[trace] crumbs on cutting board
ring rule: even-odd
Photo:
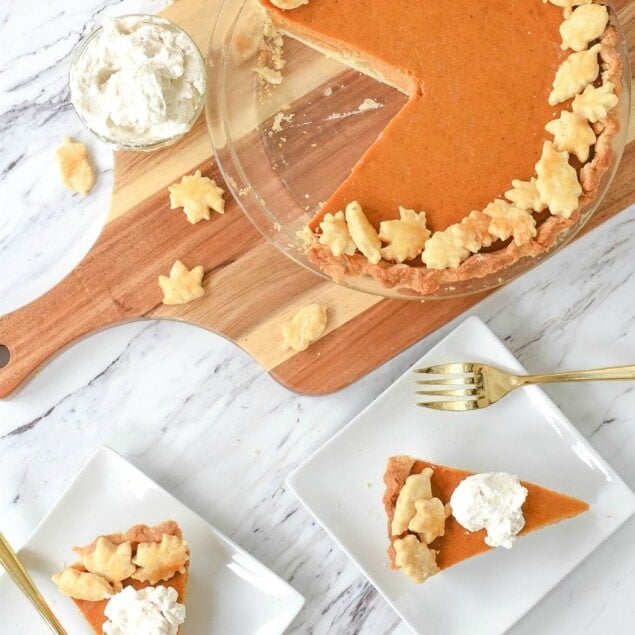
[[[383,104],[373,99],[367,98],[354,110],[342,113],[333,113],[325,118],[323,121],[329,121],[346,118],[352,116],[360,114],[371,110],[375,110],[383,107]]]
[[[282,122],[290,123],[294,119],[294,114],[286,114],[282,111],[277,113],[274,117],[273,122],[271,128],[271,132],[282,132]]]
[[[383,107],[383,104],[371,98],[367,98],[357,107],[360,112],[377,109]]]

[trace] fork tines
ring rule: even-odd
[[[473,363],[449,363],[414,369],[417,374],[429,376],[414,383],[427,388],[415,391],[417,395],[422,395],[425,399],[416,405],[441,410],[469,410],[477,407],[475,399],[478,398],[482,380],[480,374],[474,372]],[[447,401],[435,398],[450,399]]]

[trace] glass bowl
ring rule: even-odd
[[[136,24],[151,24],[185,37],[189,48],[188,53],[192,53],[192,63],[197,66],[193,71],[201,77],[203,91],[193,88],[195,95],[190,117],[175,133],[164,137],[158,135],[148,139],[134,139],[134,131],[127,132],[122,128],[122,136],[116,138],[101,130],[95,130],[96,126],[91,124],[81,109],[77,107],[73,98],[74,91],[73,87],[75,75],[80,72],[80,67],[86,55],[99,40],[103,33],[103,26],[98,27],[77,45],[71,65],[69,76],[69,88],[73,105],[78,116],[86,128],[98,139],[116,150],[152,151],[171,145],[184,136],[192,127],[202,112],[205,102],[205,96],[207,81],[205,70],[205,62],[201,53],[193,39],[181,28],[169,20],[149,14],[130,14],[116,17],[117,20],[132,21]]]
[[[274,246],[296,262],[326,279],[332,280],[307,258],[300,232],[345,178],[357,161],[406,102],[407,97],[394,89],[354,70],[290,38],[284,40],[284,80],[278,86],[265,83],[257,79],[258,51],[264,20],[261,9],[250,0],[243,2],[223,1],[212,33],[208,54],[208,95],[206,101],[207,124],[218,165],[232,193],[249,219]],[[354,289],[388,297],[419,300],[452,297],[482,292],[508,282],[532,268],[563,247],[585,224],[597,209],[615,174],[626,141],[630,103],[630,73],[626,45],[615,14],[611,7],[611,20],[618,28],[620,38],[618,49],[622,59],[622,87],[619,106],[620,131],[612,139],[613,163],[602,179],[598,196],[581,210],[577,221],[560,235],[553,246],[536,257],[525,257],[505,268],[487,276],[441,285],[435,293],[422,295],[408,288],[385,287],[370,277],[347,277],[337,283]],[[382,104],[382,108],[358,108],[368,97]]]

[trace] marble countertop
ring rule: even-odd
[[[319,397],[299,396],[280,386],[240,349],[213,333],[178,323],[140,321],[91,335],[61,354],[13,398],[0,402],[0,530],[19,548],[100,444],[109,445],[292,584],[308,601],[288,632],[297,633],[408,633],[397,616],[284,485],[285,476],[387,387],[419,357],[461,321],[462,317],[438,330],[358,382],[335,394]],[[106,15],[160,10],[162,2],[145,0],[84,0],[73,4],[29,2],[4,2],[0,11],[0,30],[5,44],[0,60],[0,272],[0,316],[34,299],[66,275],[91,246],[105,221],[112,182],[112,155],[84,132],[68,101],[66,78],[72,48]],[[482,318],[530,371],[626,364],[635,362],[635,207],[628,208],[528,274],[493,294],[469,312]],[[516,635],[539,633],[632,633],[635,625],[635,518],[629,520],[510,630]],[[546,392],[632,489],[635,485],[635,382],[548,386]],[[89,144],[100,175],[95,190],[85,199],[65,191],[57,176],[52,153],[66,134]]]

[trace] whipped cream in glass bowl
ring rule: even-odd
[[[206,85],[205,62],[196,44],[186,32],[169,20],[148,14],[134,14],[108,19],[79,44],[70,70],[69,83],[71,101],[80,119],[95,136],[116,149],[141,150],[153,150],[170,145],[190,130],[203,108]]]

